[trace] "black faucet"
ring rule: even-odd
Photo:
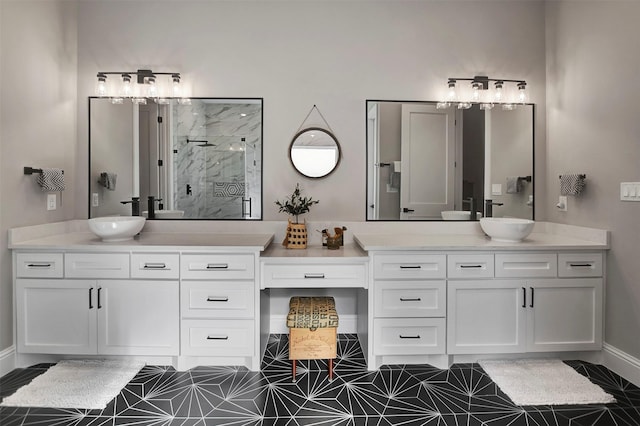
[[[140,214],[140,201],[139,197],[132,197],[132,199],[130,200],[125,201],[121,201],[121,204],[127,204],[131,203],[132,205],[132,216],[139,216]]]
[[[148,207],[147,218],[150,219],[155,219],[155,203],[160,201],[161,203],[162,199],[157,199],[156,200],[154,196],[149,196],[148,199]]]
[[[477,212],[476,214],[477,208],[476,203],[474,197],[470,197],[462,201],[463,204],[469,204],[470,208],[470,220],[476,220],[477,218]]]
[[[493,215],[492,210],[493,212],[493,206],[502,206],[503,204],[504,203],[493,202],[493,200],[492,199],[489,199],[485,200],[485,217],[492,217]]]

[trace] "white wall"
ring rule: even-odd
[[[544,105],[544,7],[542,2],[449,1],[249,1],[235,2],[149,1],[79,2],[79,117],[86,117],[86,97],[92,95],[97,71],[149,68],[158,71],[181,71],[185,82],[192,85],[192,96],[231,97],[264,97],[264,220],[285,220],[272,202],[289,194],[299,181],[306,194],[321,201],[307,216],[308,220],[365,220],[365,99],[436,100],[444,96],[447,77],[484,74],[495,77],[527,79],[532,92],[531,101]],[[309,180],[298,175],[288,163],[287,150],[291,139],[314,104],[318,107],[341,143],[344,158],[336,172],[321,180]],[[86,122],[79,120],[78,170],[86,168]],[[86,187],[78,186],[76,217],[86,217]],[[538,155],[544,155],[544,110],[538,117]]]
[[[86,181],[85,168],[76,175],[77,87],[77,10],[75,1],[21,1],[1,0],[0,5],[0,57],[0,90],[0,192],[2,196],[0,206],[0,352],[13,344],[11,254],[7,247],[7,229],[15,227],[71,219],[74,215],[76,181]],[[64,169],[67,188],[56,211],[46,211],[46,196],[35,183],[35,177],[23,175],[23,166],[42,168],[54,167]]]
[[[638,97],[640,90],[638,44],[638,24],[640,17],[640,1],[603,1],[583,2],[563,1],[547,3],[547,141],[548,145],[547,172],[548,190],[546,194],[547,216],[550,221],[610,229],[612,248],[608,254],[605,317],[605,341],[636,358],[640,358],[640,263],[637,256],[640,251],[640,203],[619,201],[619,182],[640,181],[640,103]],[[558,212],[555,206],[559,192],[558,175],[565,172],[578,172],[587,174],[587,187],[581,197],[569,197],[567,213]]]

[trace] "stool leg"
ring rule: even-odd
[[[329,359],[328,367],[329,373],[329,381],[332,381],[333,379],[333,359]]]
[[[296,360],[292,360],[292,382],[296,382]]]

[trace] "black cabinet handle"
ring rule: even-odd
[[[50,263],[31,263],[26,265],[28,266],[26,267],[33,268],[49,268],[53,265]]]
[[[400,269],[421,269],[421,265],[400,265]]]
[[[143,269],[166,269],[167,267],[165,263],[145,263],[143,267]]]
[[[484,267],[482,265],[478,264],[476,265],[460,265],[460,268],[463,269],[469,269],[473,268],[475,269]]]
[[[102,288],[100,286],[97,291],[97,308],[100,309],[102,308],[101,301],[101,292]]]
[[[228,340],[228,336],[207,336],[207,340]]]
[[[325,277],[324,273],[305,273],[304,276],[305,279],[324,279]]]
[[[89,309],[93,309],[92,297],[93,287],[89,288]]]
[[[572,267],[591,267],[594,265],[590,263],[569,263],[569,266]]]
[[[531,291],[531,301],[529,307],[533,308],[534,306],[534,293],[535,289],[532,287],[530,287]]]
[[[210,302],[226,302],[230,299],[227,297],[215,297],[209,296],[211,297],[207,297],[207,301]]]
[[[411,336],[407,336],[399,335],[399,338],[402,339],[420,339],[420,335]]]
[[[522,287],[523,299],[523,301],[522,308],[526,308],[526,288],[524,287]]]
[[[421,301],[421,298],[406,298],[400,297],[400,301],[404,302],[413,301]]]
[[[403,212],[406,213],[410,213],[415,211],[414,209],[410,209],[405,207],[404,209],[403,207]]]
[[[206,269],[228,269],[228,264],[207,264]]]

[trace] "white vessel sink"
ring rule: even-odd
[[[182,210],[156,210],[154,213],[156,218],[161,219],[178,219],[183,217],[184,215],[184,211]],[[148,211],[143,211],[141,216],[148,217]]]
[[[441,211],[441,215],[443,220],[470,220],[470,211],[457,211]],[[476,218],[478,219],[482,217],[482,212],[477,212]]]
[[[482,229],[493,241],[506,242],[520,242],[532,232],[534,225],[534,221],[532,220],[515,218],[484,218],[480,219],[480,225]]]
[[[90,230],[105,242],[111,242],[126,241],[131,239],[142,230],[146,220],[144,217],[136,216],[109,216],[89,219],[88,223]]]

